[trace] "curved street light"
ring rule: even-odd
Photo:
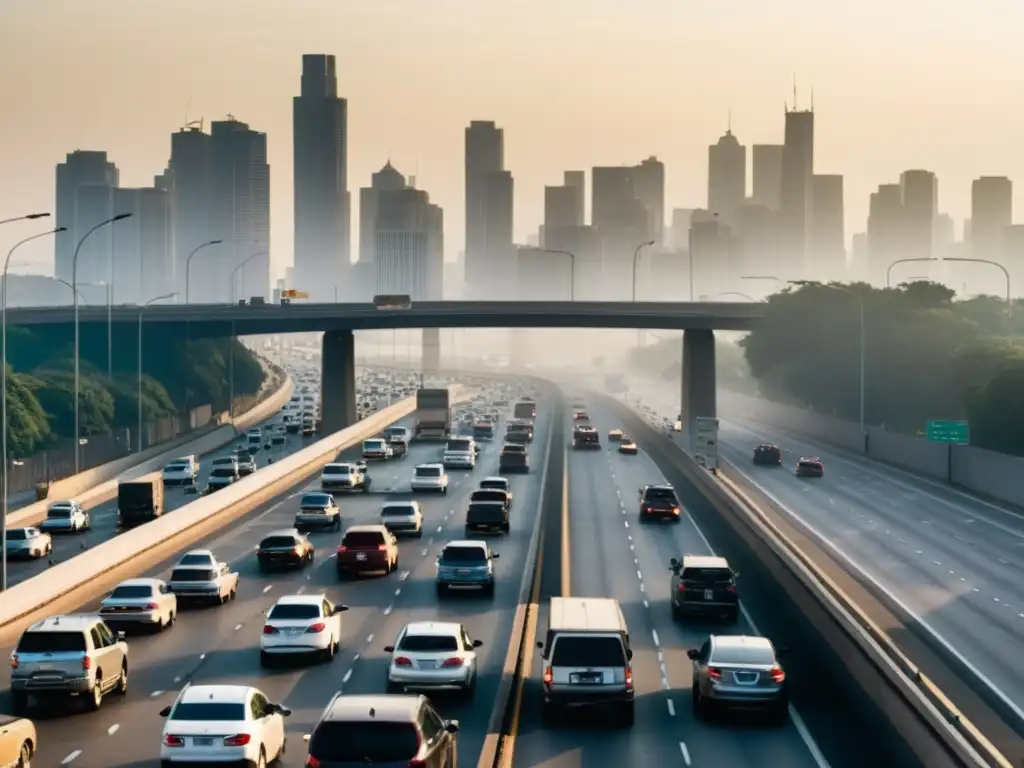
[[[152,298],[139,307],[138,324],[138,380],[137,385],[138,419],[137,451],[141,452],[143,448],[143,409],[142,392],[143,370],[143,312],[150,305],[159,301],[176,297],[179,293],[173,292]]]
[[[234,372],[234,367],[235,357],[234,352],[235,330],[235,322],[232,318],[231,327],[229,357],[229,416],[234,419],[235,400],[234,387],[235,387]],[[231,294],[230,298],[232,305],[234,302],[235,290],[234,286],[236,274],[249,262],[258,257],[267,255],[269,251],[259,251],[249,256],[235,267],[230,276],[229,283]]]
[[[891,287],[891,275],[893,268],[901,264],[929,262],[936,262],[940,260],[933,257],[914,257],[910,258],[903,258],[895,260],[888,265],[886,272],[886,288]]]
[[[80,301],[84,304],[89,305],[82,293],[75,288],[70,282],[59,278],[54,277],[53,279],[58,282],[64,285],[74,292],[78,295]]]
[[[942,261],[957,262],[978,263],[993,266],[1001,270],[1004,276],[1006,285],[1006,296],[1007,318],[1012,319],[1011,279],[1007,268],[1001,263],[991,260],[978,258],[958,257],[945,257]]]
[[[206,248],[224,243],[223,239],[215,239],[202,243],[191,251],[186,258],[185,273],[185,304],[189,304],[190,277],[191,263],[192,259],[197,253]]]
[[[34,213],[0,220],[0,225],[28,220],[33,220],[50,217],[52,213],[46,212]],[[52,231],[66,231],[66,228],[60,228]]]
[[[570,284],[570,300],[572,303],[575,299],[575,254],[571,251],[559,249],[550,249],[546,248],[542,251],[551,254],[557,254],[567,256],[569,257],[571,265]]]

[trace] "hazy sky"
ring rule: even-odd
[[[54,165],[74,148],[108,150],[126,187],[148,185],[169,159],[170,134],[188,119],[234,116],[269,134],[272,193],[272,251],[278,268],[292,261],[291,97],[298,92],[302,52],[335,53],[341,94],[349,99],[349,184],[354,196],[388,157],[445,209],[447,257],[451,259],[463,243],[463,129],[470,119],[494,119],[506,130],[506,163],[516,176],[516,235],[522,240],[541,223],[544,184],[559,184],[562,169],[635,162],[654,153],[667,164],[667,207],[699,206],[706,203],[707,146],[723,132],[731,108],[733,130],[744,144],[781,142],[784,106],[796,73],[804,100],[813,85],[817,115],[816,171],[846,174],[848,236],[863,229],[869,191],[910,167],[933,169],[940,177],[940,208],[961,219],[969,214],[970,182],[977,175],[1006,175],[1024,182],[1024,107],[1020,106],[1024,3],[1017,0],[577,0],[0,0],[0,217],[54,206]],[[18,253],[50,268],[53,246],[41,245]],[[6,226],[2,244],[35,225]]]

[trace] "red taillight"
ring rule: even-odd
[[[412,666],[412,662],[410,658],[402,656],[403,657],[397,657],[393,660],[394,666],[405,667]]]
[[[646,513],[650,513],[651,509],[649,505],[645,504],[641,506],[641,512]]]
[[[387,550],[387,546],[384,544],[380,544],[382,545],[378,545],[377,549],[381,552],[385,552]]]
[[[721,679],[721,671],[718,669],[713,667],[709,667],[707,671],[709,677],[716,680]]]
[[[184,747],[184,737],[169,734],[164,736],[163,743],[166,747]]]
[[[307,628],[306,633],[320,633],[326,628],[326,624],[323,622],[318,622]]]
[[[441,666],[446,668],[461,667],[464,663],[464,659],[461,657],[450,657],[452,658],[445,659]]]
[[[270,635],[278,633],[279,630],[275,627],[268,624],[269,625],[264,625],[263,630],[263,635]]]
[[[306,757],[305,768],[321,768],[322,764],[319,760],[311,755]]]
[[[302,555],[302,548],[299,546],[297,546],[292,550],[295,555],[300,556]]]
[[[149,602],[151,603],[147,603],[144,607],[145,610],[158,610],[159,608],[158,604],[153,602]]]
[[[686,588],[686,584],[681,582],[677,587],[677,591],[681,593],[685,592]]]
[[[250,734],[238,734],[230,736],[224,738],[224,746],[229,747],[233,747],[244,746],[250,743],[251,739]]]
[[[735,585],[729,585],[726,587],[726,591],[731,594],[735,594],[736,593],[736,589]]]
[[[633,686],[633,675],[631,667],[627,666],[625,669],[625,687],[630,690]]]
[[[344,553],[347,551],[347,547],[344,545],[340,545],[337,549],[337,553],[340,554]]]
[[[256,553],[258,557],[266,554],[266,551],[262,549],[258,549]]]
[[[92,665],[91,656],[85,655],[82,660],[82,670],[90,670]]]
[[[16,669],[19,663],[18,659],[17,654],[12,654],[10,658],[10,666],[12,669]]]
[[[543,675],[543,683],[547,685],[552,684],[553,680],[553,675],[551,667],[545,667]]]
[[[678,507],[673,507],[671,512],[675,515],[679,515],[680,513],[680,508]]]
[[[779,666],[774,666],[770,671],[771,676],[774,682],[781,683],[785,681],[786,677],[785,671]]]

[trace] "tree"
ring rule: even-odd
[[[50,426],[45,413],[33,393],[31,378],[13,373],[9,368],[7,382],[7,404],[8,452],[11,457],[28,457],[45,446],[51,436]]]

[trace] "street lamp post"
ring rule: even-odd
[[[233,420],[235,413],[235,397],[234,390],[235,386],[234,373],[235,354],[234,353],[235,331],[235,322],[232,318],[231,325],[231,342],[229,346],[229,414]],[[234,288],[235,278],[238,272],[250,261],[260,256],[266,255],[267,251],[261,251],[251,255],[235,267],[230,276],[229,280],[230,300],[234,303],[235,290]]]
[[[557,249],[545,249],[543,251],[550,254],[558,254],[568,256],[570,260],[571,269],[570,280],[570,301],[575,301],[575,255],[572,251]]]
[[[61,283],[70,289],[79,296],[79,300],[84,304],[89,304],[77,289],[69,282],[59,278],[52,278],[57,282]]]
[[[34,213],[0,220],[0,225],[22,221],[29,220],[33,220],[50,217],[52,215],[48,212],[42,213]],[[67,228],[60,228],[59,231],[65,231]]]
[[[639,261],[639,257],[644,247],[649,247],[655,244],[655,240],[650,240],[642,243],[637,246],[634,252],[632,266],[632,302],[635,304],[637,300],[637,270]],[[642,339],[643,329],[637,328],[637,347],[642,346]]]
[[[72,260],[72,288],[74,300],[74,391],[75,398],[74,405],[74,435],[75,469],[76,475],[80,470],[80,337],[79,308],[77,282],[77,265],[82,246],[89,236],[102,227],[131,217],[133,213],[121,213],[107,219],[95,225],[84,234],[77,243]]]
[[[859,423],[862,439],[866,439],[865,422],[865,374],[866,352],[865,317],[865,304],[863,296],[842,286],[812,281],[797,280],[799,281],[788,281],[790,285],[805,286],[810,286],[832,290],[848,294],[858,301],[859,307]]]
[[[0,289],[0,324],[2,328],[0,332],[0,384],[0,410],[2,414],[0,455],[2,455],[2,503],[0,503],[0,561],[0,591],[5,591],[7,587],[7,524],[8,493],[9,485],[8,478],[9,468],[7,438],[8,433],[6,333],[7,291],[8,272],[13,254],[20,246],[33,240],[67,230],[63,226],[52,230],[27,237],[16,243],[8,252],[4,264]],[[42,218],[42,215],[33,215],[25,218]]]
[[[759,303],[762,301],[754,298],[746,293],[732,291],[715,294],[716,297],[740,297],[750,302]]]
[[[891,274],[894,267],[901,264],[911,263],[934,262],[939,261],[939,259],[932,257],[915,257],[911,258],[904,258],[895,260],[888,265],[886,272],[886,286],[887,288],[891,287]]]
[[[140,306],[138,320],[138,380],[137,385],[138,419],[137,452],[141,452],[143,448],[143,404],[142,393],[143,371],[143,311],[152,304],[165,299],[176,297],[179,294],[175,292],[162,295],[151,299]]]
[[[223,239],[216,239],[202,243],[191,251],[186,258],[185,281],[185,303],[188,304],[189,302],[190,276],[191,262],[193,258],[197,253],[206,248],[223,243]]]
[[[237,265],[232,272],[229,279],[230,301],[233,305],[235,301],[235,282],[236,276],[249,262],[258,257],[267,255],[267,251],[260,251],[252,254]]]
[[[1001,270],[1004,276],[1006,285],[1006,296],[1007,318],[1012,319],[1011,281],[1009,272],[1004,265],[996,261],[978,258],[958,257],[945,257],[942,261],[957,262],[971,262],[990,265],[995,267]]]

